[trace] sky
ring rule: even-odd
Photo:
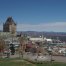
[[[12,17],[17,24],[17,31],[47,31],[62,32],[66,32],[66,0],[0,0],[0,30],[4,29],[3,28],[3,24],[9,16],[13,16]]]

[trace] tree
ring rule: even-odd
[[[2,56],[3,51],[4,53],[5,45],[5,41],[4,40],[0,38],[0,56]]]
[[[21,54],[22,56],[23,59],[23,54],[24,54],[26,48],[26,44],[27,40],[26,37],[23,36],[19,38],[20,45],[19,46],[19,54]]]
[[[10,46],[11,54],[14,55],[15,53],[15,48],[13,44],[10,44]]]

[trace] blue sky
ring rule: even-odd
[[[65,30],[66,26],[66,0],[0,0],[0,29],[2,29],[2,25],[4,21],[5,22],[8,16],[12,16],[14,20],[15,22],[16,20],[17,26],[17,30],[20,31],[33,31],[31,30],[36,31],[49,31],[62,32],[66,32],[66,28]]]

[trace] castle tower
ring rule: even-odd
[[[10,33],[15,34],[16,30],[16,24],[13,19],[12,17],[8,17],[6,21],[3,25],[3,32],[12,32]]]

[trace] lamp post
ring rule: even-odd
[[[11,54],[14,55],[15,53],[15,48],[13,42],[14,33],[12,32],[11,31],[12,37],[12,43],[10,45]]]
[[[50,60],[52,63],[52,50],[50,49],[49,48],[48,52],[50,56]]]

